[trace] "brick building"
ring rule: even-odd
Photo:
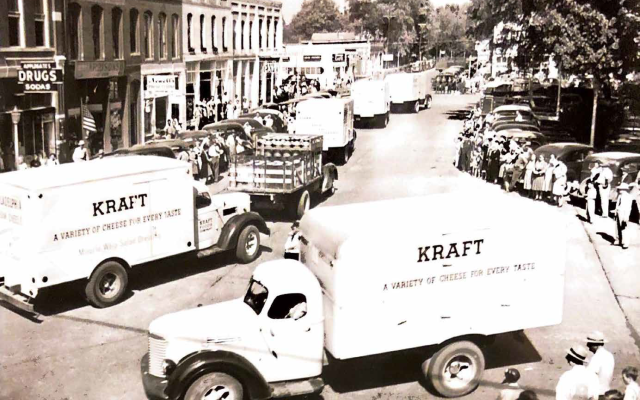
[[[63,51],[62,20],[63,0],[10,0],[0,2],[0,13],[3,17],[0,21],[0,149],[5,167],[13,170],[17,157],[23,157],[28,163],[33,155],[43,153],[47,155],[58,152],[60,127],[63,118],[61,98],[62,84],[52,84],[47,88],[41,86],[36,90],[29,90],[26,85],[19,83],[18,75],[23,63],[40,66],[37,75],[41,76],[42,68],[55,70],[62,67],[63,61],[58,55]]]

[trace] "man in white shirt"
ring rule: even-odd
[[[584,366],[587,358],[588,352],[583,346],[578,345],[572,347],[567,353],[565,359],[572,368],[568,371],[564,372],[560,378],[556,388],[556,400],[573,400],[577,394],[586,394],[587,399],[597,398],[599,393],[599,384],[598,377]]]
[[[72,158],[74,162],[77,162],[88,161],[88,154],[86,148],[84,147],[85,143],[84,140],[80,140],[77,147],[75,149]]]
[[[595,182],[599,197],[603,217],[608,218],[609,216],[609,208],[611,184],[613,177],[612,171],[607,166],[603,166],[600,161],[596,161],[594,168],[591,171],[591,177]]]
[[[603,347],[606,342],[603,332],[595,331],[587,336],[587,347],[594,354],[591,359],[587,368],[590,371],[597,375],[599,382],[599,395],[603,394],[610,389],[611,382],[613,377],[614,368],[615,364],[613,355]]]

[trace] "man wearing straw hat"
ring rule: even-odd
[[[614,368],[615,364],[613,355],[608,350],[603,347],[606,342],[603,332],[595,331],[587,336],[587,347],[594,354],[591,359],[587,368],[590,371],[597,375],[599,382],[599,395],[603,394],[609,390],[613,376]]]
[[[633,198],[630,193],[630,186],[626,183],[621,183],[617,190],[619,191],[615,212],[616,230],[618,242],[623,249],[627,249],[629,245],[629,235],[627,229],[633,202]]]
[[[556,388],[556,400],[573,400],[575,395],[581,393],[586,393],[588,399],[597,398],[599,391],[599,386],[598,377],[584,366],[588,355],[588,350],[580,345],[575,345],[568,350],[565,359],[572,368],[568,371],[564,372],[560,378]]]

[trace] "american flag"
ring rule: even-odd
[[[91,132],[97,132],[97,130],[95,120],[88,108],[87,106],[83,106],[82,119],[82,126],[84,130],[87,130]]]

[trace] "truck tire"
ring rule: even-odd
[[[430,109],[432,105],[432,98],[431,96],[427,96],[425,106],[426,109]]]
[[[343,147],[341,151],[342,159],[340,160],[343,165],[347,164],[351,156],[351,145],[350,143]]]
[[[386,128],[389,122],[389,114],[388,112],[380,116],[379,117],[379,122],[377,127],[380,128]]]
[[[438,393],[446,397],[457,397],[465,395],[476,389],[479,384],[481,378],[485,367],[485,360],[481,349],[476,345],[469,341],[461,341],[452,343],[444,347],[434,354],[430,361],[423,364],[423,373],[425,373],[425,364],[428,364],[425,378],[433,387]]]
[[[334,187],[333,185],[334,181],[333,176],[329,173],[325,173],[323,177],[321,189],[323,195],[329,196],[334,193]]]
[[[244,389],[241,383],[237,379],[230,375],[222,372],[213,372],[201,376],[190,385],[185,394],[184,400],[198,400],[210,398],[213,399],[239,400],[243,400],[244,396]]]
[[[419,113],[420,109],[420,102],[421,101],[417,100],[413,103],[412,108],[412,110],[410,110],[414,113]]]
[[[299,198],[297,203],[296,214],[297,219],[301,219],[304,214],[310,209],[310,195],[308,191],[304,190],[301,194]]]
[[[246,225],[239,235],[236,247],[236,256],[239,261],[244,264],[249,263],[258,258],[260,251],[260,236],[259,231],[255,225]]]
[[[126,269],[119,262],[113,261],[109,261],[102,264],[95,269],[89,279],[85,288],[85,294],[87,299],[90,304],[97,308],[103,308],[111,306],[118,303],[122,298],[126,292],[128,283],[128,274]]]

